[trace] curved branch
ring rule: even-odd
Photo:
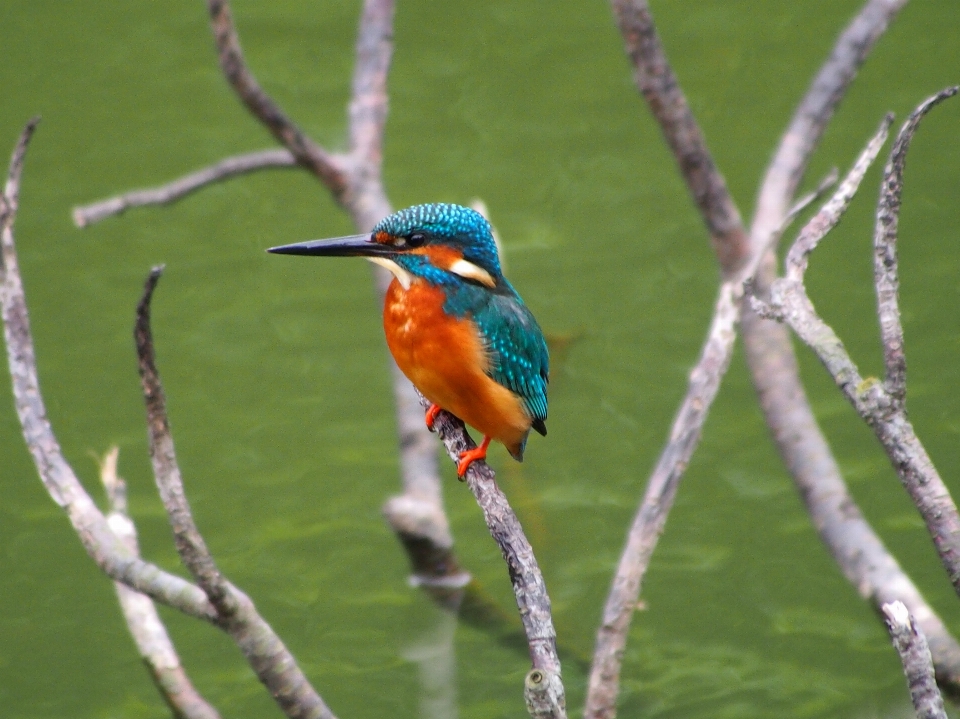
[[[230,593],[226,581],[219,571],[195,524],[184,490],[166,414],[164,392],[156,369],[150,321],[150,304],[154,290],[163,270],[163,265],[152,268],[145,283],[144,293],[137,307],[134,336],[137,350],[139,370],[146,406],[151,459],[159,494],[168,514],[178,553],[181,559],[215,607],[221,619],[228,619],[236,613],[236,603]]]
[[[287,149],[268,149],[226,158],[213,165],[196,171],[161,186],[132,191],[90,204],[75,207],[72,213],[74,224],[81,228],[136,207],[168,204],[176,201],[207,185],[261,169],[297,167],[297,159]]]
[[[885,170],[876,216],[874,239],[874,265],[879,319],[886,372],[885,388],[897,405],[902,407],[905,401],[906,385],[906,364],[903,345],[903,331],[899,313],[898,294],[899,286],[896,245],[904,168],[907,150],[920,122],[929,110],[944,100],[957,94],[960,87],[953,86],[930,98],[913,112],[897,137]]]
[[[817,74],[795,112],[766,171],[757,200],[757,206],[751,226],[751,241],[754,246],[768,246],[770,235],[776,233],[804,175],[811,156],[836,109],[856,75],[876,43],[899,11],[907,4],[908,0],[867,0],[864,6],[838,38],[829,56]]]
[[[239,40],[232,21],[229,3],[225,0],[208,0],[207,4],[221,68],[237,94],[247,107],[293,155],[301,165],[313,172],[330,190],[338,200],[347,188],[344,159],[327,151],[303,132],[279,107],[262,88],[247,67],[240,46]]]

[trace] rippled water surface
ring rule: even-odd
[[[230,154],[272,145],[268,134],[245,113],[220,76],[200,0],[163,2],[5,0],[0,6],[0,151],[6,153],[28,116],[44,115],[27,164],[17,233],[48,411],[67,457],[98,500],[96,456],[117,443],[145,556],[174,571],[179,566],[150,474],[131,334],[133,308],[150,265],[167,264],[154,304],[154,329],[182,471],[198,522],[225,573],[252,596],[340,718],[427,717],[419,661],[451,635],[456,659],[439,703],[466,718],[521,716],[526,654],[479,626],[454,626],[406,581],[407,561],[379,512],[398,484],[392,408],[378,313],[364,262],[278,259],[263,252],[270,245],[351,232],[349,221],[312,179],[295,170],[265,172],[212,187],[170,208],[137,210],[81,231],[69,222],[72,205],[177,176]],[[553,601],[570,707],[579,712],[595,627],[630,517],[665,438],[707,326],[718,274],[704,229],[632,81],[608,7],[604,2],[399,2],[384,173],[393,205],[484,198],[504,239],[509,275],[554,341],[549,438],[533,437],[523,466],[498,449],[490,457],[535,546]],[[769,441],[739,353],[710,418],[649,572],[626,652],[622,717],[865,717],[905,715],[906,686],[883,629],[824,551]],[[111,591],[36,478],[4,381],[0,386],[0,706],[9,718],[157,718],[169,715],[137,659]],[[666,47],[740,207],[748,217],[760,176],[798,99],[858,3],[851,0],[651,0]],[[901,250],[911,418],[954,492],[960,457],[960,249],[960,99],[933,111],[915,140],[907,172]],[[235,0],[234,11],[250,65],[268,92],[322,144],[341,149],[359,3]],[[833,165],[848,166],[887,109],[902,117],[927,95],[960,79],[960,5],[953,0],[914,0],[879,44],[834,120],[811,167],[810,186]],[[800,352],[812,401],[863,510],[955,632],[960,630],[960,611],[921,524],[874,441],[805,350]],[[848,217],[811,260],[810,293],[868,375],[880,373],[869,248],[878,172],[875,168]],[[230,718],[280,716],[238,653],[217,630],[163,611],[188,669],[201,691]],[[463,562],[504,610],[515,611],[506,571],[471,496],[444,462],[447,506]]]

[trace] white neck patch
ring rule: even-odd
[[[447,270],[465,278],[474,280],[491,288],[496,287],[496,282],[489,273],[480,267],[462,258],[455,261]]]
[[[413,275],[394,261],[384,257],[366,257],[369,261],[385,268],[391,272],[397,279],[405,291],[410,289],[413,279]]]

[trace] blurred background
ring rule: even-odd
[[[210,187],[171,207],[135,210],[80,231],[69,220],[72,206],[167,180],[230,155],[274,145],[266,131],[244,111],[220,74],[202,1],[6,0],[0,6],[0,150],[5,156],[29,116],[44,115],[26,163],[16,232],[47,408],[66,455],[93,495],[102,501],[95,458],[116,442],[145,558],[181,572],[152,478],[131,334],[134,308],[150,265],[168,265],[154,300],[154,333],[181,467],[197,521],[224,572],[251,595],[340,719],[425,716],[417,656],[447,624],[430,600],[407,584],[408,560],[380,516],[380,505],[399,488],[392,402],[377,304],[365,262],[268,257],[266,246],[353,232],[348,220],[313,178],[298,170],[266,171]],[[384,177],[393,206],[483,198],[503,239],[508,273],[553,342],[549,438],[533,437],[523,466],[497,448],[490,459],[538,554],[552,598],[572,716],[579,713],[594,634],[623,538],[702,344],[717,286],[717,268],[702,223],[637,92],[607,3],[403,0],[398,3]],[[823,549],[767,436],[738,350],[650,568],[627,648],[621,706],[622,717],[887,717],[909,712],[904,677],[884,630]],[[137,658],[108,581],[99,573],[36,477],[4,381],[0,382],[0,705],[6,718],[158,718],[170,715]],[[858,0],[652,0],[663,41],[719,166],[748,218],[760,177],[791,114],[837,36],[861,4]],[[960,100],[934,110],[916,136],[907,167],[900,248],[911,418],[948,484],[960,491],[960,314]],[[234,14],[248,62],[265,89],[314,139],[342,149],[359,2],[234,0]],[[960,5],[954,0],[915,0],[879,43],[829,128],[804,187],[811,188],[834,164],[846,169],[889,109],[901,120],[926,96],[960,80]],[[811,400],[863,511],[953,630],[960,633],[960,608],[919,519],[882,452],[806,348],[798,349]],[[869,251],[880,168],[874,168],[844,222],[813,255],[808,280],[811,297],[868,375],[881,373]],[[455,629],[449,697],[462,718],[522,716],[526,653],[476,625]],[[200,691],[230,719],[281,716],[227,637],[207,625],[162,611],[185,664]],[[505,611],[516,614],[506,570],[471,495],[444,459],[446,500],[461,560]]]

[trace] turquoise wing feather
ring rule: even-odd
[[[473,319],[482,335],[490,354],[491,366],[488,374],[497,382],[520,396],[527,411],[533,419],[533,428],[546,436],[545,422],[548,410],[547,389],[549,374],[549,359],[548,350],[541,329],[530,311],[512,288],[508,286],[509,292],[499,293],[486,293],[485,301],[473,310]]]

